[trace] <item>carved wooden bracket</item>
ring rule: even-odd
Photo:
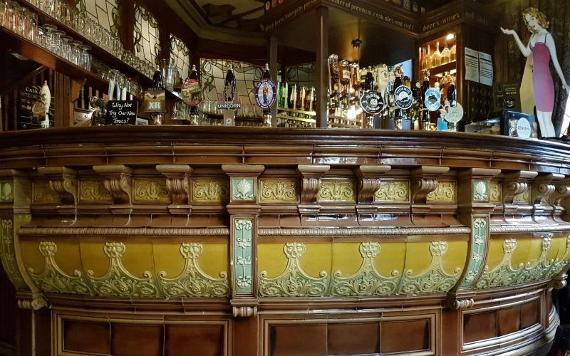
[[[554,174],[550,173],[548,174],[541,174],[537,177],[535,179],[532,185],[532,204],[541,205],[548,202],[551,195],[555,192],[556,188],[554,182],[562,180],[565,176],[561,174]]]
[[[189,177],[193,169],[188,165],[157,165],[156,169],[166,177],[166,186],[170,196],[172,204],[180,205],[189,203]]]
[[[439,183],[438,179],[441,174],[445,174],[449,171],[448,167],[427,166],[423,166],[412,171],[412,200],[413,204],[426,204],[426,198],[429,193],[437,189]]]
[[[570,196],[570,177],[569,177],[556,182],[555,191],[551,196],[550,202],[551,200],[552,205],[557,206],[561,206],[563,201]]]
[[[301,204],[316,204],[320,187],[320,180],[324,174],[330,170],[330,165],[299,165],[298,170],[302,177]]]
[[[93,166],[93,170],[104,178],[104,187],[111,195],[115,204],[126,204],[131,205],[132,199],[132,181],[131,176],[132,170],[124,165],[105,165],[101,166]]]
[[[378,166],[367,166],[363,165],[358,168],[357,173],[359,179],[358,204],[367,203],[372,203],[374,200],[374,195],[380,187],[381,180],[379,176],[380,176],[391,170],[391,166],[386,165]]]
[[[509,173],[504,175],[502,186],[502,198],[503,204],[512,204],[513,200],[516,195],[521,194],[527,191],[529,185],[528,181],[536,177],[538,174],[537,172],[525,171],[519,171],[517,172]]]
[[[38,167],[38,173],[43,176],[47,176],[49,180],[49,185],[52,190],[57,193],[60,198],[60,204],[77,204],[78,188],[76,171],[66,167]]]

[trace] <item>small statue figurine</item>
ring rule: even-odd
[[[554,126],[552,122],[552,115],[555,97],[553,80],[549,65],[551,60],[558,75],[566,91],[570,91],[570,88],[564,77],[557,57],[555,44],[552,35],[546,30],[549,26],[549,22],[545,14],[534,7],[529,7],[523,11],[523,18],[529,30],[532,34],[530,38],[527,46],[524,45],[518,35],[514,30],[501,28],[502,33],[513,36],[522,54],[526,57],[532,56],[533,64],[533,89],[536,106],[537,116],[543,138],[550,138],[556,136]],[[563,126],[560,134],[564,134],[565,129]]]

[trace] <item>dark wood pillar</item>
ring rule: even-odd
[[[328,112],[327,108],[328,94],[328,15],[328,8],[324,7],[319,7],[317,10],[317,22],[319,38],[317,42],[316,55],[316,67],[317,101],[316,109],[317,115],[317,127],[324,128],[328,127]]]

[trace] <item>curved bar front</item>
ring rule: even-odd
[[[181,127],[101,127],[2,133],[0,137],[0,255],[3,268],[18,292],[18,306],[43,314],[37,330],[49,344],[53,355],[89,354],[106,355],[290,355],[367,354],[467,355],[542,352],[550,347],[559,320],[551,301],[552,289],[564,286],[570,262],[570,226],[565,219],[570,186],[570,147],[559,143],[460,133]]]

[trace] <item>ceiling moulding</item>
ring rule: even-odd
[[[189,0],[165,0],[165,2],[187,25],[199,38],[236,44],[257,46],[261,45],[265,46],[267,42],[266,34],[254,32],[247,32],[214,26],[208,23],[197,10]]]

